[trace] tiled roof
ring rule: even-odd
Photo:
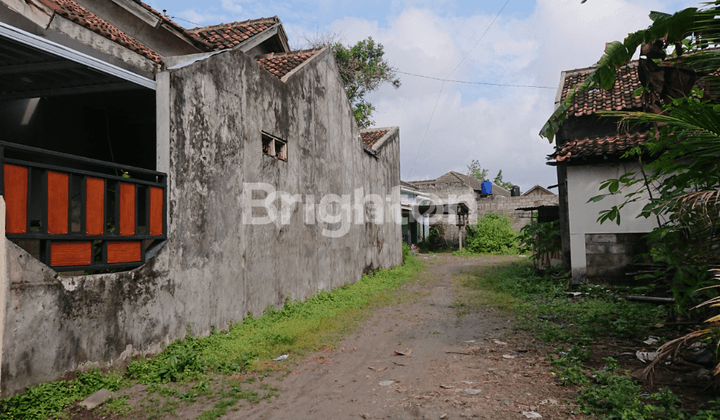
[[[157,63],[160,63],[160,56],[156,53],[143,45],[136,40],[71,0],[38,0],[59,15],[104,37],[137,53]]]
[[[446,177],[445,176],[449,175],[458,179],[466,184],[475,190],[482,190],[482,180],[475,177],[451,171],[447,174],[440,178]],[[448,177],[449,179],[446,178],[449,182],[452,178]]]
[[[383,130],[379,131],[361,131],[362,142],[368,147],[371,148],[383,137],[387,134],[388,130]]]
[[[645,133],[632,133],[628,134],[619,134],[612,136],[588,138],[581,139],[568,142],[558,147],[554,153],[547,158],[553,159],[558,162],[562,162],[569,159],[585,158],[607,156],[619,156],[623,154],[627,151],[645,141],[649,136]]]
[[[568,110],[568,115],[580,116],[593,114],[599,110],[629,110],[642,108],[642,98],[633,96],[636,89],[641,87],[637,69],[637,62],[635,61],[619,69],[616,73],[616,80],[613,88],[607,91],[603,89],[594,89],[575,95],[573,106]],[[563,101],[566,98],[570,89],[583,82],[594,68],[566,71],[561,97]]]
[[[311,50],[303,50],[280,53],[271,53],[260,56],[257,62],[268,71],[279,78],[283,77],[297,67],[312,57],[321,50],[313,49]]]
[[[231,48],[266,30],[275,24],[280,22],[276,15],[274,18],[264,18],[239,22],[194,28],[188,31],[199,39],[210,45],[213,50],[218,50]]]

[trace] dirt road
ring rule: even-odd
[[[452,274],[478,266],[506,261],[508,257],[491,257],[472,259],[449,256],[423,256],[428,263],[426,280],[406,287],[408,302],[380,310],[357,331],[342,341],[337,349],[318,353],[302,362],[294,372],[281,381],[269,377],[264,380],[279,388],[280,397],[269,403],[247,404],[221,418],[230,419],[452,419],[460,418],[523,419],[538,415],[545,419],[573,417],[570,406],[562,405],[562,389],[556,386],[541,352],[526,333],[514,331],[512,319],[487,308],[459,316],[453,306],[455,291]]]

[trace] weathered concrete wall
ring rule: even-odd
[[[600,194],[599,187],[604,180],[615,179],[628,172],[639,172],[638,163],[630,163],[578,166],[567,166],[568,223],[571,266],[573,281],[578,282],[585,281],[586,271],[586,233],[594,234],[607,233],[611,234],[646,233],[650,232],[657,224],[654,219],[638,218],[647,200],[641,198],[637,201],[627,205],[620,211],[622,224],[618,225],[613,222],[607,222],[602,224],[597,221],[600,211],[608,209],[615,205],[619,205],[625,199],[623,194],[607,197],[599,202],[587,203],[590,198]]]
[[[304,298],[320,289],[330,289],[359,279],[363,272],[401,264],[401,225],[392,221],[381,224],[321,221],[309,216],[304,204],[312,202],[316,216],[322,204],[354,217],[340,205],[320,200],[329,194],[347,197],[354,204],[356,190],[377,194],[385,201],[385,216],[399,217],[399,136],[397,132],[377,150],[377,156],[365,153],[331,53],[327,49],[283,83],[239,51],[226,52],[161,75],[169,99],[160,101],[159,118],[170,120],[165,128],[159,123],[159,163],[169,166],[168,241],[152,260],[132,272],[91,276],[61,277],[12,243],[6,240],[9,269],[2,365],[2,396],[20,392],[25,386],[54,379],[67,372],[89,364],[107,365],[136,353],[158,351],[162,344],[184,334],[189,321],[197,333],[208,332],[213,324],[220,328],[251,313],[260,314],[269,304],[279,306],[288,298]],[[293,195],[298,194],[304,199],[287,213],[287,223],[245,225],[243,206],[252,197],[245,183],[265,183]],[[287,140],[288,162],[262,154],[261,131]],[[334,239],[328,235],[346,228],[347,232]]]

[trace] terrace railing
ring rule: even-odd
[[[160,172],[0,141],[0,159],[2,166],[0,185],[6,204],[6,237],[27,249],[43,262],[57,271],[128,269],[142,265],[146,259],[146,250],[153,243],[167,239],[166,211],[167,207],[166,174]]]

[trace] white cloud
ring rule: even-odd
[[[192,9],[190,9],[179,12],[177,17],[180,21],[178,23],[185,27],[191,28],[197,26],[202,26],[214,23],[220,21],[225,21],[227,17],[223,14],[216,14],[204,12],[198,12]]]
[[[221,3],[221,7],[225,10],[235,13],[241,13],[243,10],[242,1],[238,0],[222,0]]]
[[[469,163],[475,158],[494,175],[502,168],[505,180],[518,183],[523,191],[537,184],[547,187],[556,183],[555,169],[544,164],[553,147],[537,134],[553,110],[561,70],[591,66],[601,57],[606,42],[623,39],[628,33],[644,28],[649,24],[649,10],[676,11],[689,4],[660,4],[656,1],[636,0],[616,0],[590,1],[582,5],[579,0],[537,0],[534,9],[523,19],[501,15],[479,43],[478,40],[495,16],[483,13],[451,15],[430,2],[399,0],[392,3],[395,15],[386,22],[371,21],[354,17],[337,20],[330,25],[331,30],[344,32],[345,43],[351,44],[370,36],[384,45],[387,61],[402,71],[444,78],[465,58],[463,64],[452,74],[451,79],[552,87],[548,89],[517,88],[447,83],[439,95],[442,82],[400,74],[403,86],[397,91],[386,85],[369,98],[379,111],[373,116],[378,126],[399,125],[401,130],[401,177],[408,180],[435,178],[451,170],[466,172]],[[455,9],[450,1],[442,0],[448,10]]]

